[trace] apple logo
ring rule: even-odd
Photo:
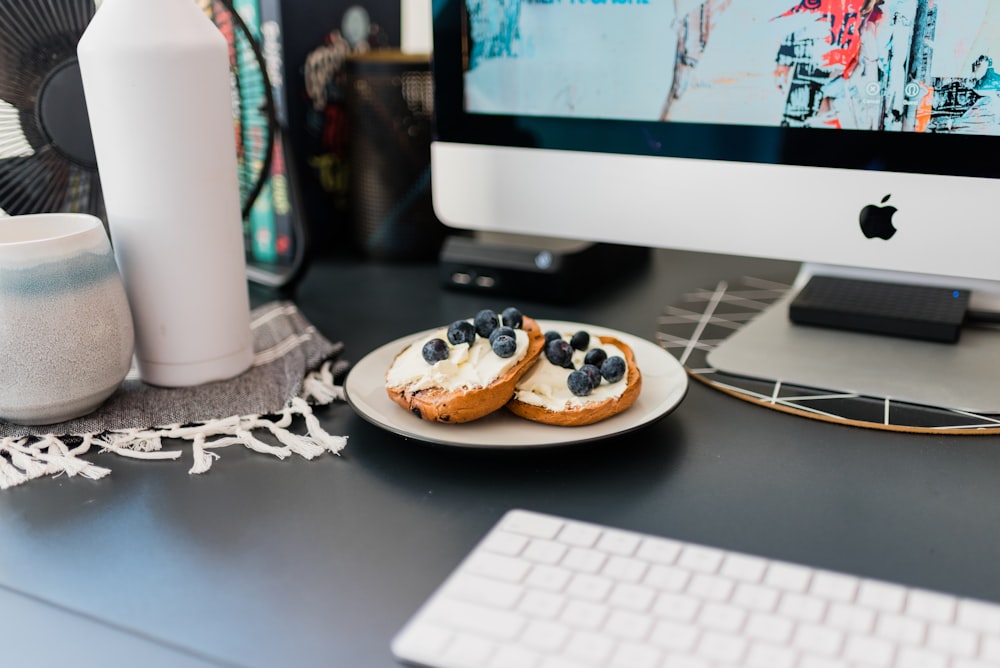
[[[868,238],[873,238],[877,237],[887,241],[898,231],[893,224],[892,218],[897,210],[894,206],[888,205],[884,206],[869,204],[862,208],[859,217],[860,226],[864,235]],[[890,199],[891,194],[884,197],[880,202],[884,205]]]

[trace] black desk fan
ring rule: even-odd
[[[107,219],[76,52],[77,43],[96,11],[95,0],[0,0],[0,216],[49,212],[81,212]],[[234,11],[230,0],[200,0],[200,4],[231,43],[231,62],[236,129],[242,211],[245,224],[256,201],[270,179],[277,126],[273,93],[263,55],[244,20]],[[297,276],[304,260],[304,227],[295,215],[296,245],[292,260],[283,266],[258,266],[248,252],[248,277],[256,282],[274,286],[284,286]]]

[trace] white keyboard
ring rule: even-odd
[[[978,601],[542,514],[517,510],[507,513],[396,636],[391,649],[401,661],[438,668],[658,668],[724,666],[819,668],[837,666],[900,666],[908,668],[975,668],[1000,665],[1000,605]]]

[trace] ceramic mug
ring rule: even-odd
[[[103,222],[89,214],[51,213],[0,218],[0,420],[33,425],[59,423],[94,411],[117,389],[131,367],[134,341],[133,322],[123,285]]]

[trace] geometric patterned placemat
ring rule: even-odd
[[[667,306],[657,320],[657,343],[680,361],[691,377],[725,393],[764,407],[813,419],[868,428],[921,433],[978,434],[1000,434],[1000,414],[977,414],[948,408],[919,405],[886,398],[838,392],[728,374],[713,368],[707,363],[708,352],[784,295],[791,286],[785,283],[759,278],[745,277],[735,282],[721,282],[711,288],[698,290],[684,296],[681,304]]]

